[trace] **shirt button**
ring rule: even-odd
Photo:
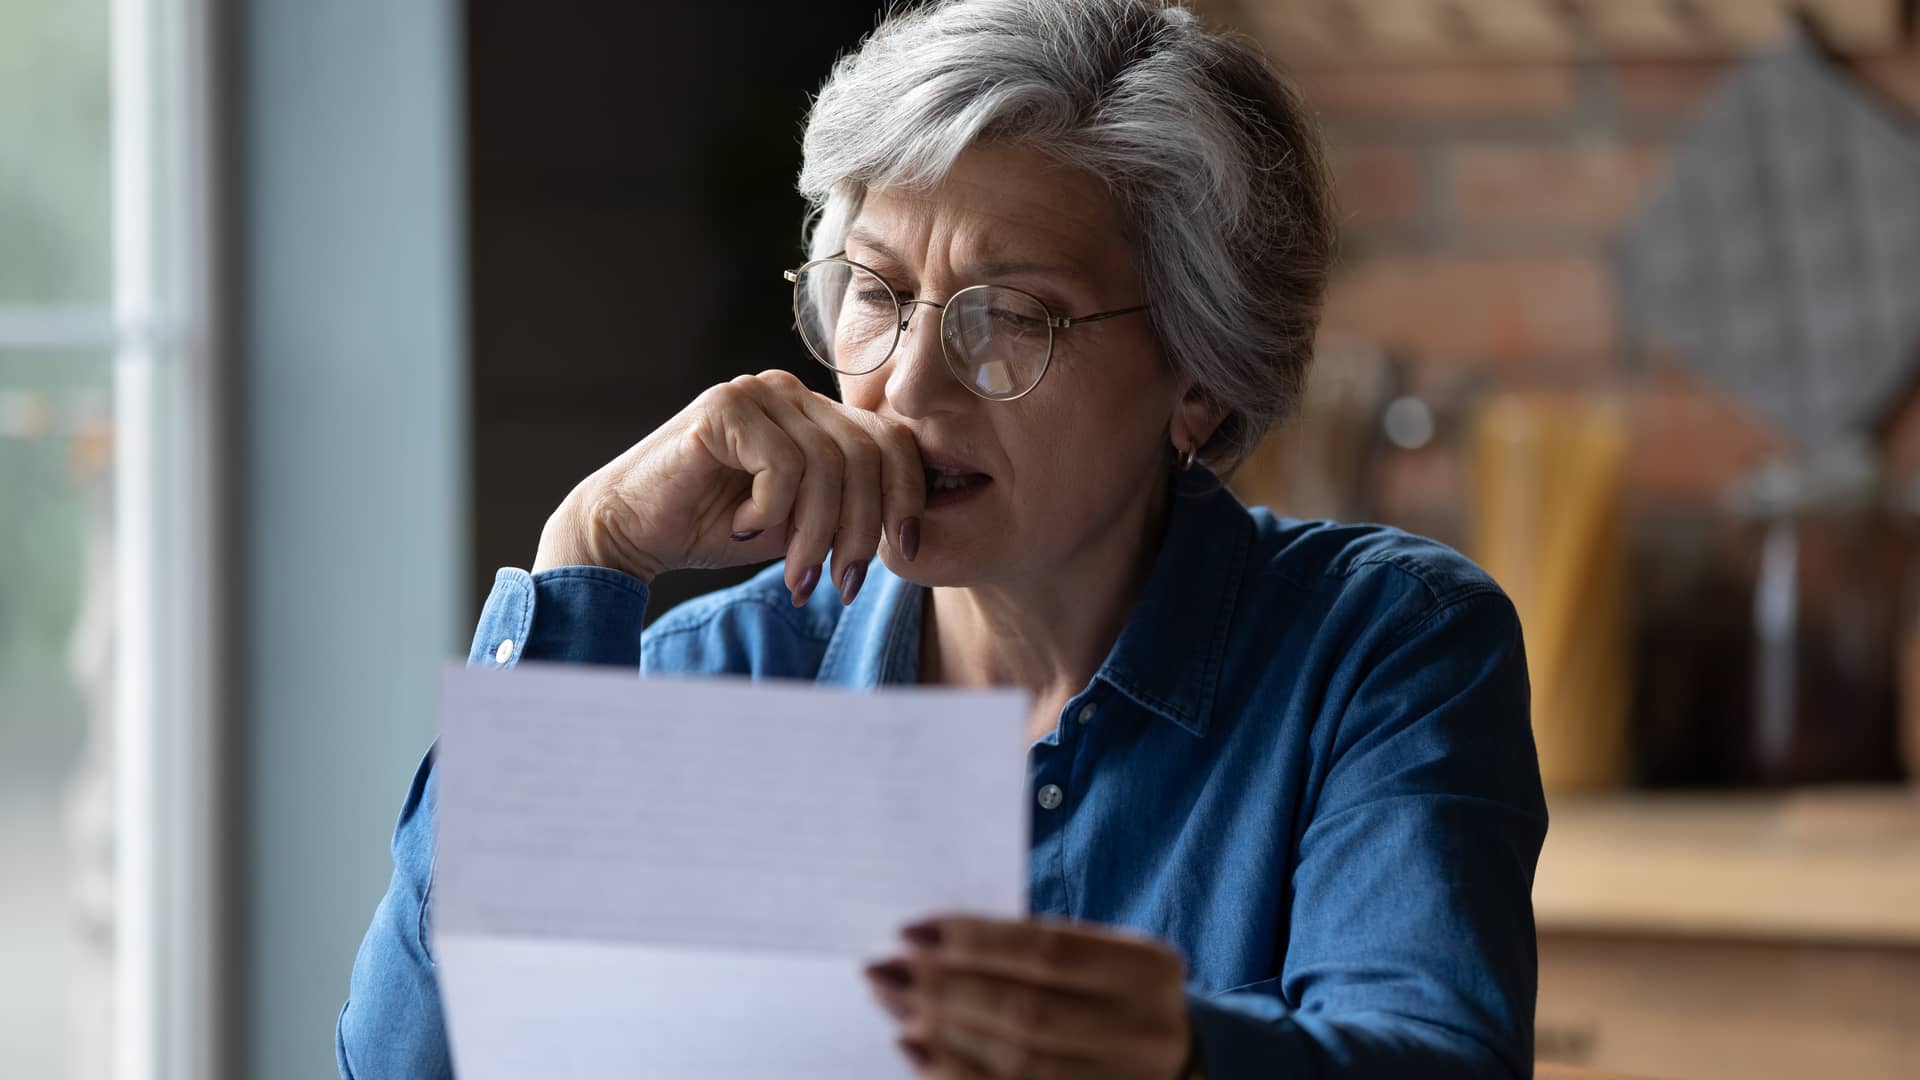
[[[1096,706],[1090,702],[1083,705],[1078,712],[1077,717],[1079,723],[1086,724],[1092,720],[1096,712]]]
[[[1054,784],[1048,784],[1039,789],[1037,796],[1039,806],[1046,810],[1052,810],[1058,807],[1063,801],[1063,793],[1061,788]]]
[[[505,664],[513,654],[514,642],[510,639],[505,639],[500,642],[494,654],[496,664]]]

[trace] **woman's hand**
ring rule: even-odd
[[[905,428],[811,391],[791,372],[772,370],[711,387],[665,424],[576,486],[547,522],[533,569],[584,564],[615,568],[647,581],[669,569],[739,565],[787,556],[786,581],[796,605],[804,603],[820,580],[822,561],[833,551],[833,587],[850,603],[884,535],[908,561],[915,556],[925,496],[924,472],[916,441]]]
[[[1028,1080],[1177,1080],[1190,1058],[1192,1036],[1186,1008],[1184,966],[1179,955],[1155,941],[1114,929],[1057,921],[1007,921],[945,916],[906,928],[909,952],[866,968],[875,995],[902,1022],[902,1046],[921,1076],[947,1078],[1002,1078]]]

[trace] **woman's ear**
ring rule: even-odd
[[[1192,450],[1196,451],[1205,446],[1226,418],[1228,409],[1189,381],[1170,423],[1170,433],[1175,447],[1181,451]]]

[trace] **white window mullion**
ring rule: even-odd
[[[216,1033],[221,857],[215,799],[222,788],[216,707],[218,679],[217,472],[222,436],[214,373],[211,109],[212,29],[207,0],[112,0],[115,482],[116,609],[116,840],[115,1069],[117,1080],[201,1080],[221,1072]]]

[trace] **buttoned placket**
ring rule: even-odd
[[[1032,874],[1030,880],[1030,905],[1035,914],[1071,916],[1073,904],[1066,857],[1066,840],[1081,793],[1073,790],[1070,779],[1079,771],[1074,765],[1087,746],[1092,722],[1100,710],[1090,688],[1066,703],[1054,730],[1030,747],[1030,789],[1032,800]]]

